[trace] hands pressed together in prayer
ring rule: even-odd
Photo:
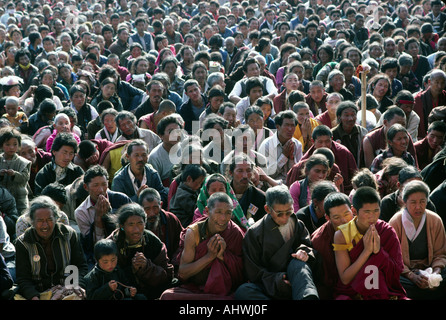
[[[370,225],[363,237],[364,249],[365,250],[371,254],[377,254],[380,250],[380,237],[376,229],[374,224]]]
[[[142,252],[137,252],[132,259],[132,268],[135,273],[141,269],[146,267],[148,263],[148,259],[146,258]]]
[[[224,259],[224,254],[226,247],[226,243],[224,239],[219,234],[215,234],[215,235],[211,237],[207,245],[208,251],[208,255],[213,259],[217,258],[223,261]]]

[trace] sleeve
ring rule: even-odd
[[[21,171],[15,171],[15,173],[12,179],[13,183],[19,185],[24,186],[28,183],[30,176],[30,172],[31,164],[32,163],[27,160],[25,161],[28,163],[21,163],[20,166],[21,168],[18,169]]]
[[[32,272],[31,269],[31,264],[29,259],[29,255],[28,251],[20,239],[16,243],[16,281],[18,286],[18,290],[21,295],[26,299],[30,299],[36,296],[39,296],[40,294],[35,285],[31,277]]]
[[[169,263],[169,259],[167,255],[167,250],[165,244],[160,242],[160,250],[157,256],[153,260],[148,259],[147,265],[143,268],[139,269],[136,273],[137,278],[147,284],[151,286],[157,286],[168,283],[173,277],[174,267]]]
[[[230,100],[233,97],[241,97],[242,91],[242,89],[240,81],[237,81],[234,86],[228,97]]]

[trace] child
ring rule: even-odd
[[[6,97],[5,106],[6,113],[1,117],[8,119],[13,126],[22,133],[27,133],[28,125],[28,117],[23,111],[19,111],[19,98],[12,96]]]
[[[28,190],[27,186],[30,175],[31,161],[28,160],[18,155],[17,153],[21,145],[21,134],[17,129],[9,127],[3,127],[0,132],[0,146],[4,152],[0,154],[0,185],[6,188],[13,195],[16,200],[16,205],[19,216],[28,206]]]
[[[118,262],[118,258],[117,254],[118,250],[116,244],[110,239],[102,239],[97,242],[94,247],[94,252],[96,263],[95,267],[85,276],[86,282],[86,290],[87,300],[124,300],[134,299],[145,300],[144,296],[140,294],[137,295],[137,289],[131,286],[127,286],[128,281],[124,272],[117,264]]]
[[[174,213],[179,219],[183,227],[187,227],[192,222],[197,203],[198,195],[206,176],[206,171],[202,166],[195,164],[190,164],[185,167],[181,176],[180,183],[177,190],[170,200],[170,212]]]

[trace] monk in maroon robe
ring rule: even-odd
[[[355,215],[354,219],[340,226],[334,237],[334,247],[336,263],[340,280],[335,288],[334,299],[343,300],[357,299],[364,300],[392,300],[407,299],[405,291],[400,282],[400,276],[404,267],[400,245],[395,230],[387,223],[379,219],[380,209],[380,198],[378,192],[370,187],[361,187],[356,190],[352,200],[353,205],[352,210]]]
[[[182,284],[178,287],[166,290],[161,296],[161,300],[216,300],[233,299],[233,292],[243,281],[243,273],[242,248],[243,232],[236,224],[231,221],[232,211],[232,201],[227,194],[218,192],[210,197],[206,209],[207,215],[186,228],[181,234],[180,249],[178,256],[179,264],[178,277]]]

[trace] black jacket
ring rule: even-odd
[[[56,181],[55,163],[53,159],[51,162],[46,164],[37,174],[35,180],[35,187],[34,192],[35,196],[39,196],[44,187]],[[66,175],[63,179],[58,182],[65,186],[69,185],[76,179],[84,174],[83,169],[79,166],[71,163],[71,166],[68,167]]]

